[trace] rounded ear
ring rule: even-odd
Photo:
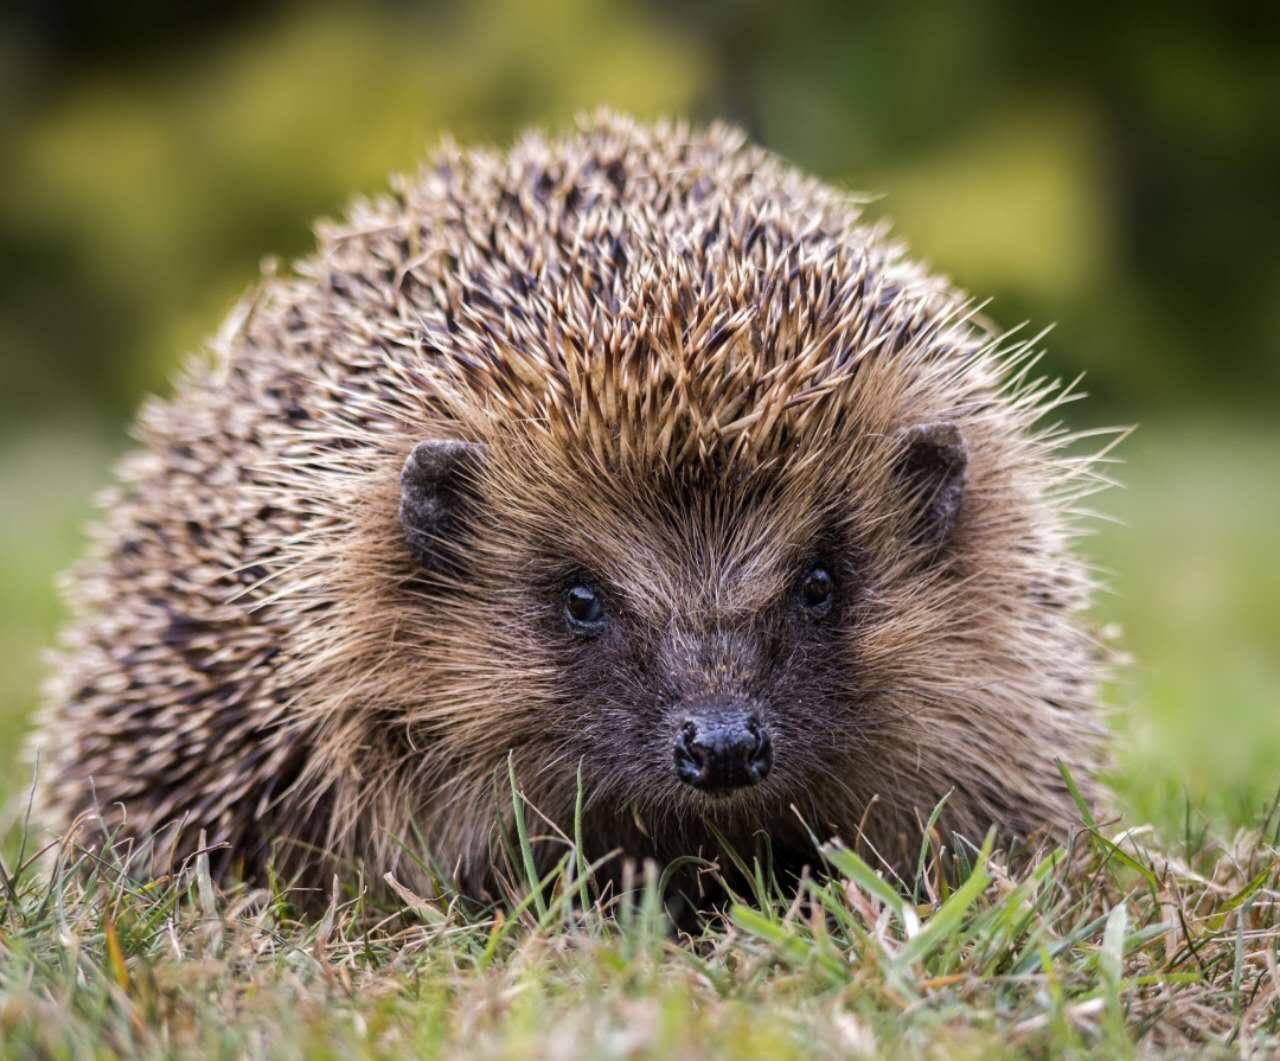
[[[427,440],[419,443],[407,458],[402,469],[399,517],[410,552],[427,570],[440,571],[457,562],[453,547],[471,512],[471,490],[484,458],[485,447],[480,444],[449,440]]]
[[[896,473],[906,483],[912,497],[913,542],[935,551],[948,541],[956,524],[964,495],[967,451],[958,427],[949,421],[912,426],[899,434],[902,447]]]

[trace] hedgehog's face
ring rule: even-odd
[[[568,701],[592,707],[581,720],[597,765],[609,761],[612,771],[631,774],[640,763],[651,784],[655,777],[718,799],[764,782],[772,774],[777,744],[780,776],[786,776],[787,752],[810,742],[815,719],[835,716],[853,673],[842,632],[858,597],[858,569],[838,556],[810,551],[790,558],[770,557],[776,572],[731,562],[733,546],[722,542],[720,549],[700,549],[714,572],[682,568],[691,552],[655,549],[650,559],[664,569],[643,580],[577,568],[542,620],[544,635],[558,656]],[[763,545],[758,554],[778,552]]]
[[[802,800],[819,785],[841,786],[839,766],[859,739],[857,708],[863,685],[858,656],[858,628],[875,590],[866,536],[858,534],[841,492],[762,482],[737,491],[713,479],[675,481],[657,476],[642,490],[584,481],[581,493],[543,504],[530,495],[511,505],[522,463],[461,442],[421,443],[405,466],[401,511],[410,547],[428,570],[463,587],[470,607],[485,599],[492,612],[491,641],[476,650],[509,689],[511,718],[527,728],[520,743],[542,742],[542,758],[574,773],[581,761],[596,793],[612,794],[614,804],[677,816],[690,808],[724,820],[754,818]],[[949,532],[960,501],[965,456],[953,428],[940,426],[906,436],[897,451],[905,493],[918,498],[916,537],[937,545]],[[485,479],[502,481],[503,517],[486,511]]]
[[[839,586],[824,560],[809,560],[782,599],[734,623],[698,624],[696,615],[673,616],[665,629],[643,639],[659,648],[638,676],[648,688],[663,689],[660,699],[668,704],[666,728],[673,728],[672,753],[675,775],[682,783],[714,796],[763,782],[773,765],[772,719],[778,712],[769,706],[784,692],[794,695],[804,686],[828,696],[839,683],[839,667],[830,666],[839,655],[839,645],[833,641]],[[611,628],[627,621],[595,579],[575,580],[564,592],[563,624],[573,637],[591,643],[609,644]],[[617,698],[610,688],[638,658],[632,653],[613,661],[615,674],[595,665],[592,685],[603,684],[605,697]],[[622,644],[637,640],[636,632],[623,633]]]

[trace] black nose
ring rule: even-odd
[[[675,738],[674,759],[677,774],[681,781],[706,792],[723,792],[756,784],[767,776],[772,766],[772,747],[768,731],[754,714],[740,709],[728,708],[700,713],[685,720]]]

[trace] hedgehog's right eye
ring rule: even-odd
[[[817,618],[824,616],[831,610],[834,599],[835,586],[833,578],[825,568],[815,565],[808,570],[799,585],[799,597],[801,605],[810,616]]]
[[[565,594],[565,614],[570,627],[581,633],[590,634],[596,633],[604,626],[605,616],[603,601],[598,591],[588,585],[578,584],[569,588]]]

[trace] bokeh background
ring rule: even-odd
[[[332,6],[251,2],[106,4],[52,0],[7,6],[0,18],[0,641],[0,794],[23,784],[12,764],[61,614],[52,580],[82,548],[90,498],[127,442],[128,416],[143,394],[165,391],[176,364],[198,349],[267,257],[305,254],[314,218],[340,212],[353,193],[380,191],[388,171],[410,169],[439,136],[504,141],[529,122],[563,127],[576,111],[605,104],[646,115],[729,116],[782,155],[840,185],[881,195],[870,213],[890,217],[914,250],[977,294],[995,296],[991,313],[1005,323],[1058,321],[1045,364],[1064,376],[1086,371],[1091,400],[1071,410],[1076,424],[1140,423],[1116,473],[1127,486],[1095,501],[1110,517],[1084,545],[1113,586],[1098,606],[1100,621],[1119,624],[1134,661],[1110,692],[1118,734],[1114,784],[1132,814],[1178,831],[1187,803],[1228,824],[1246,823],[1280,784],[1280,22],[1276,6],[1074,5],[1058,20],[1042,5],[1001,2],[889,4],[472,0]]]

